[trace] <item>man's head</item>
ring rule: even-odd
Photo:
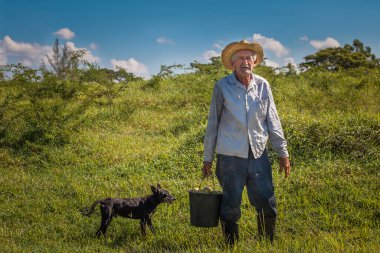
[[[240,76],[247,76],[251,75],[253,69],[257,64],[257,57],[256,53],[250,50],[244,49],[242,50],[236,51],[231,57],[231,64],[234,68],[234,71]]]
[[[250,69],[250,71],[263,60],[263,50],[260,44],[253,42],[251,43],[245,40],[244,41],[236,42],[231,43],[224,48],[222,52],[221,59],[224,66],[229,69],[237,72],[239,67],[243,67],[242,70],[246,70],[247,64]],[[243,60],[247,61],[244,64]]]

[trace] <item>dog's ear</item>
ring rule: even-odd
[[[158,193],[158,190],[155,186],[151,185],[151,190],[153,194],[154,192],[154,194]]]
[[[157,189],[162,189],[160,184],[158,182],[157,187]]]

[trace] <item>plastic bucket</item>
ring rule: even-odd
[[[218,226],[219,222],[219,216],[220,208],[222,197],[222,193],[220,192],[205,193],[193,191],[189,191],[190,213],[190,219],[191,225],[198,227],[214,227]]]

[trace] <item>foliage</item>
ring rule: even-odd
[[[126,87],[125,83],[104,82],[104,83],[61,80],[55,75],[45,74],[43,80],[34,70],[18,65],[11,65],[3,67],[9,74],[13,71],[11,78],[0,81],[0,88],[2,91],[0,99],[0,147],[7,147],[15,150],[26,149],[31,145],[35,147],[42,147],[45,145],[63,145],[69,143],[73,133],[78,132],[80,128],[87,124],[90,124],[92,120],[96,115],[90,113],[93,107],[106,106],[112,105]],[[128,114],[134,109],[126,104],[122,112]]]
[[[357,39],[353,41],[353,45],[346,44],[342,49],[342,47],[328,48],[320,50],[316,53],[304,57],[305,62],[300,64],[300,67],[304,69],[317,68],[321,68],[332,71],[337,71],[341,69],[349,69],[353,68],[362,67],[372,68],[380,66],[380,59],[376,59],[375,55],[371,53],[371,47],[364,47],[363,43]]]
[[[80,74],[78,79],[83,82],[95,82],[104,84],[107,83],[122,83],[127,84],[128,82],[139,81],[143,79],[141,77],[137,77],[132,73],[127,72],[126,69],[120,68],[116,69],[118,70],[113,70],[105,68],[100,68],[98,65],[94,64],[86,63],[86,68],[84,68],[80,70]]]
[[[54,44],[52,48],[53,52],[52,56],[47,55],[48,61],[53,71],[57,76],[59,78],[64,80],[67,79],[74,80],[77,74],[81,60],[86,53],[86,50],[80,49],[82,50],[74,50],[69,48],[66,43],[62,49],[60,45],[58,39],[56,39]],[[42,69],[44,73],[50,71],[46,68],[46,64],[42,59],[43,64],[42,65]]]
[[[168,65],[170,66],[165,65],[161,65],[160,68],[160,72],[157,74],[152,76],[146,83],[143,87],[143,89],[154,89],[156,90],[160,87],[160,83],[166,78],[174,77],[175,76],[175,72],[176,68],[178,70],[184,69],[184,65],[180,64],[175,64],[173,65]]]
[[[0,65],[0,81],[12,80],[12,82],[19,84],[19,83],[23,83],[36,82],[40,80],[41,80],[41,76],[38,73],[38,71],[23,65],[20,63],[16,64],[2,65]]]
[[[78,80],[60,80],[53,72],[40,78],[38,73],[21,66],[2,66],[4,77],[0,81],[0,210],[0,241],[3,252],[33,252],[37,251],[74,252],[221,252],[225,250],[220,228],[200,229],[189,226],[188,190],[198,185],[201,179],[203,140],[212,89],[216,79],[223,75],[223,69],[214,64],[197,65],[197,72],[175,75],[170,67],[163,67],[157,83],[147,89],[147,83],[152,80],[130,79],[114,82],[114,73],[91,67],[78,72]],[[335,71],[315,68],[299,74],[277,74],[270,67],[260,66],[254,70],[269,80],[288,142],[292,165],[292,175],[286,179],[279,174],[276,154],[269,148],[279,212],[277,234],[274,245],[255,238],[257,229],[255,213],[244,191],[242,203],[242,217],[240,221],[241,240],[234,250],[240,252],[379,252],[380,228],[379,170],[380,166],[380,69],[366,67]],[[152,219],[158,234],[141,238],[138,222],[127,219],[113,219],[107,237],[98,240],[94,235],[101,218],[95,215],[91,218],[82,217],[78,210],[99,198],[139,196],[149,194],[149,185],[158,182],[178,199],[173,204],[160,206]],[[9,70],[14,72],[6,76]]]
[[[210,59],[211,63],[209,63],[203,64],[196,61],[195,61],[189,65],[196,70],[196,73],[203,74],[209,74],[215,76],[216,76],[216,78],[220,77],[229,73],[223,65],[220,57],[211,57]]]

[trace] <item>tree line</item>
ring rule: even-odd
[[[61,46],[57,38],[52,47],[53,54],[47,57],[47,62],[41,59],[41,65],[39,69],[34,69],[18,64],[0,65],[0,81],[13,80],[23,80],[33,82],[54,77],[60,80],[73,80],[85,82],[125,82],[143,80],[135,75],[122,68],[115,70],[100,67],[95,63],[90,63],[84,59],[86,51],[82,49],[78,50],[71,49],[65,45]],[[359,39],[355,39],[352,44],[346,44],[342,47],[338,47],[322,49],[313,54],[305,56],[303,62],[299,64],[299,69],[304,72],[309,70],[320,69],[330,71],[335,71],[344,70],[361,67],[372,68],[378,68],[380,65],[380,59],[374,54],[369,46],[365,46]],[[203,64],[195,61],[190,64],[191,69],[204,74],[223,74],[227,73],[221,63],[220,57],[210,57],[211,63]],[[177,65],[168,66],[162,65],[161,70],[158,74],[152,76],[152,80],[153,84],[163,78],[173,76],[173,69],[185,69],[184,65],[177,64]],[[295,73],[295,67],[289,64],[285,67],[288,73]]]

